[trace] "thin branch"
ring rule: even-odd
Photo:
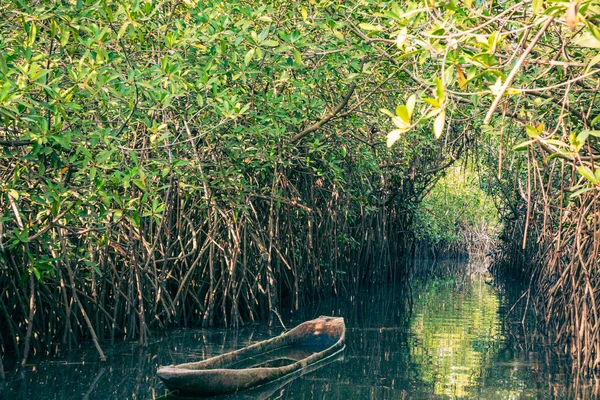
[[[319,129],[339,114],[344,108],[347,104],[355,89],[358,83],[352,83],[348,91],[340,103],[335,109],[322,118],[322,119],[306,128],[294,136],[289,140],[293,143],[298,141],[307,135]]]
[[[544,33],[550,24],[554,20],[554,16],[548,18],[542,27],[517,61],[499,92],[493,102],[488,111],[484,120],[484,124],[488,124],[492,118],[493,114],[499,103],[502,97],[508,88],[512,83],[518,71],[528,55]]]

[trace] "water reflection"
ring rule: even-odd
[[[521,302],[509,316],[508,309],[519,296],[493,286],[488,275],[468,271],[464,265],[417,265],[411,283],[375,287],[325,301],[313,302],[304,312],[284,316],[287,327],[321,315],[345,316],[347,328],[347,347],[344,357],[309,373],[300,374],[260,392],[248,393],[245,398],[300,399],[438,399],[595,398],[598,393],[597,380],[576,379],[570,372],[569,364],[551,344],[543,341],[544,335],[532,324],[521,325],[523,307]],[[164,398],[166,390],[155,375],[158,366],[202,359],[269,338],[282,332],[283,328],[257,325],[234,331],[222,329],[178,329],[153,339],[146,351],[133,344],[119,344],[107,350],[109,362],[100,364],[93,348],[74,351],[62,358],[41,361],[21,373],[9,372],[7,383],[0,383],[0,399],[143,399]]]
[[[432,385],[434,394],[455,397],[463,397],[469,394],[470,389],[480,381],[486,369],[497,352],[500,344],[504,339],[501,332],[501,322],[499,314],[500,302],[497,291],[486,283],[485,275],[476,275],[468,282],[461,282],[451,278],[431,280],[419,283],[419,292],[414,295],[413,317],[410,328],[411,335],[410,352],[413,359],[419,366],[421,381]]]

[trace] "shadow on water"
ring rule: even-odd
[[[230,398],[291,399],[440,399],[463,398],[486,399],[535,398],[596,398],[598,381],[577,379],[570,372],[568,361],[538,331],[530,315],[524,317],[526,301],[521,300],[512,308],[521,293],[497,286],[481,266],[452,263],[418,263],[414,267],[410,283],[399,283],[375,287],[312,304],[301,312],[283,316],[288,327],[320,315],[344,316],[347,328],[347,347],[343,358],[337,358],[271,384]],[[99,363],[93,348],[73,351],[61,359],[42,360],[18,373],[7,371],[7,381],[0,384],[0,399],[134,399],[165,398],[166,390],[155,375],[158,366],[198,360],[248,345],[283,333],[283,328],[258,325],[235,330],[215,329],[178,329],[154,338],[146,351],[133,344],[124,343],[113,346],[108,352],[109,362]]]

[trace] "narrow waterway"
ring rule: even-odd
[[[593,398],[595,381],[581,381],[571,377],[567,361],[557,356],[551,345],[543,346],[529,317],[523,321],[524,301],[509,313],[516,297],[493,284],[489,275],[463,265],[419,265],[410,283],[384,286],[329,300],[316,299],[300,314],[288,315],[284,319],[288,326],[321,315],[344,316],[347,327],[347,347],[343,358],[331,362],[284,385],[276,385],[252,394],[252,398],[291,399],[433,399],[462,398],[484,399],[553,398]],[[19,373],[9,372],[6,382],[0,384],[0,399],[143,399],[164,397],[165,390],[155,374],[157,366],[201,359],[247,345],[280,334],[284,328],[256,325],[235,331],[223,329],[178,329],[154,338],[146,351],[133,344],[120,344],[107,349],[108,363],[99,362],[92,348],[73,351],[63,358],[39,361]]]

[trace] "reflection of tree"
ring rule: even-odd
[[[489,360],[494,356],[503,340],[498,312],[500,307],[500,302],[497,291],[485,283],[483,276],[469,281],[458,281],[452,278],[432,280],[424,283],[421,291],[414,294],[413,318],[411,328],[415,343],[411,347],[411,354],[420,367],[420,377],[423,382],[433,385],[435,394],[456,397],[466,396],[471,388],[482,378]]]

